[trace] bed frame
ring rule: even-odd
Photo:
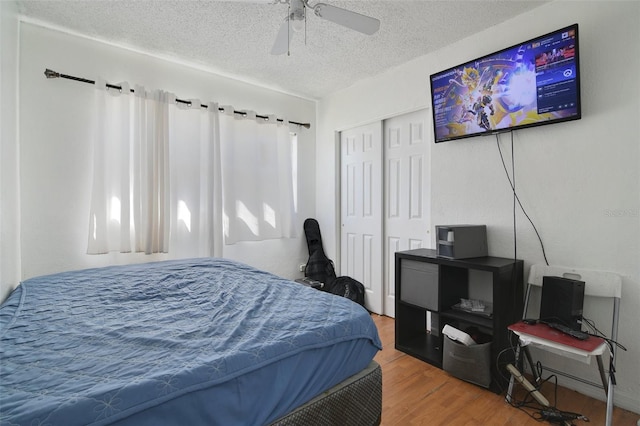
[[[364,426],[379,425],[381,421],[382,399],[382,373],[380,365],[373,360],[365,369],[342,382],[299,407],[290,413],[272,423],[271,426],[295,426],[308,425],[339,426]]]

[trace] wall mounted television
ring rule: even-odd
[[[578,25],[575,24],[434,74],[430,76],[432,107],[435,143],[572,120],[581,119],[579,54],[578,43]]]

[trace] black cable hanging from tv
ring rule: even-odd
[[[95,85],[96,81],[80,77],[59,73],[50,69],[45,69],[44,75],[49,79],[56,78],[61,78]],[[303,123],[292,121],[287,122],[309,129],[310,127],[310,123]],[[187,105],[192,105],[191,101],[176,98],[175,102]],[[121,86],[106,83],[107,88],[122,90]],[[235,114],[246,116],[248,112],[244,111],[234,111]],[[261,119],[268,120],[269,116],[256,114],[256,117]],[[201,104],[201,108],[208,108],[209,105]],[[277,118],[277,122],[284,122],[284,119]],[[135,93],[134,89],[130,89],[130,93]],[[225,111],[220,106],[219,111]]]
[[[541,237],[533,221],[529,215],[524,208],[515,190],[515,183],[512,181],[507,168],[502,151],[500,147],[499,133],[495,133],[496,140],[497,146],[500,156],[505,173],[510,185],[513,192],[514,197],[520,207],[521,210],[530,223],[539,241],[542,252],[543,257],[546,265],[549,266],[549,262],[547,258],[545,248]],[[512,154],[513,156],[513,130],[508,130],[511,134]],[[515,229],[515,217],[514,219],[514,241],[515,239],[516,232]],[[517,252],[516,253],[515,242],[514,244],[514,257],[516,256]],[[515,170],[516,169],[512,168],[512,172],[515,176]],[[512,166],[514,160],[512,156]],[[514,216],[515,214],[515,206],[514,208]]]

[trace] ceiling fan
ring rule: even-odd
[[[318,3],[314,5],[310,5],[308,0],[281,0],[282,3],[289,3],[289,12],[280,28],[271,51],[272,55],[280,55],[285,53],[289,53],[289,45],[294,33],[302,30],[306,25],[306,10],[309,9],[313,10],[316,16],[365,34],[371,35],[378,31],[381,22],[378,19],[367,16],[345,9],[323,3]]]

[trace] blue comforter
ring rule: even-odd
[[[69,272],[25,280],[0,307],[0,423],[9,425],[138,424],[263,424],[274,420],[366,366],[381,346],[375,326],[365,309],[350,300],[311,289],[248,266],[227,260],[204,258],[110,267]]]

